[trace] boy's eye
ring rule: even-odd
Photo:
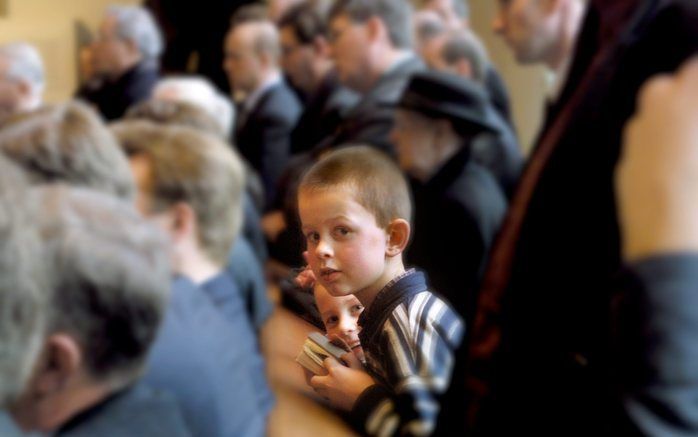
[[[334,316],[331,316],[326,319],[325,324],[326,326],[330,326],[336,324],[338,321],[338,317]]]
[[[336,235],[344,237],[350,234],[351,230],[350,232],[349,228],[342,226],[337,226],[334,231]]]
[[[364,309],[364,307],[362,305],[358,304],[353,306],[352,307],[351,309],[352,313],[358,313],[360,314]]]
[[[314,244],[318,242],[319,240],[319,233],[315,232],[310,232],[306,234],[306,238],[309,243],[313,243]]]

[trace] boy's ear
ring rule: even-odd
[[[393,257],[399,255],[405,250],[409,241],[411,231],[409,221],[402,219],[396,219],[391,221],[387,228],[387,232],[388,242],[386,252],[386,256]]]

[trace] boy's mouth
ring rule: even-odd
[[[320,272],[321,275],[325,281],[331,281],[335,279],[339,275],[340,271],[338,270],[333,269],[329,268],[322,268]]]

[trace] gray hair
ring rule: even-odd
[[[46,183],[58,181],[75,185],[88,187],[127,199],[131,199],[135,192],[135,184],[126,156],[107,127],[92,108],[79,102],[69,102],[63,104],[45,107],[33,112],[16,116],[5,122],[0,131],[0,153],[20,166],[33,182]]]
[[[452,65],[463,59],[468,60],[471,65],[473,73],[473,80],[479,83],[483,83],[486,78],[487,69],[489,65],[489,61],[486,49],[475,33],[467,29],[463,29],[451,34],[445,42],[442,50],[441,55],[445,63]]]
[[[34,46],[24,42],[16,42],[0,46],[0,58],[4,58],[8,64],[8,69],[6,75],[8,79],[22,81],[28,84],[31,88],[34,98],[33,107],[38,107],[41,102],[41,95],[45,86],[45,74],[44,65],[40,53]]]
[[[129,383],[138,377],[143,369],[147,355],[164,315],[171,285],[168,250],[164,235],[140,216],[133,206],[115,197],[94,191],[57,185],[34,188],[29,199],[32,205],[37,208],[38,226],[43,245],[45,261],[49,267],[48,276],[50,283],[47,333],[64,332],[75,338],[82,347],[85,359],[85,368],[91,377],[116,389]]]
[[[342,15],[346,15],[351,21],[361,23],[365,22],[372,17],[378,17],[384,24],[388,32],[391,43],[397,48],[402,49],[408,49],[412,47],[412,5],[406,0],[337,0],[333,6],[329,13],[329,23]]]
[[[139,6],[114,5],[107,8],[107,15],[115,17],[117,25],[117,33],[121,39],[134,41],[143,57],[148,60],[153,60],[158,58],[161,54],[163,50],[163,39],[160,31],[153,17],[148,10]]]
[[[0,408],[5,408],[15,400],[24,390],[39,353],[45,327],[46,293],[46,275],[36,226],[33,222],[34,215],[28,209],[25,197],[27,188],[21,172],[5,159],[0,156]]]
[[[234,124],[235,114],[234,107],[229,99],[217,90],[210,81],[203,77],[199,76],[180,76],[161,79],[157,84],[152,94],[153,98],[157,100],[168,100],[179,101],[191,104],[201,108],[218,123],[222,132],[226,138],[230,136]]]

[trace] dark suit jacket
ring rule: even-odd
[[[389,139],[389,134],[394,123],[394,114],[396,105],[409,80],[413,74],[426,68],[422,61],[417,56],[413,56],[408,59],[404,60],[383,75],[369,92],[363,95],[360,101],[347,115],[345,120],[340,125],[336,133],[321,144],[321,148],[330,148],[347,144],[364,144],[371,145],[395,157],[394,148]]]
[[[252,374],[265,372],[255,359],[256,345],[248,327],[242,329],[226,320],[220,310],[214,306],[208,295],[185,278],[180,277],[174,281],[169,307],[163,324],[150,353],[144,382],[153,387],[172,393],[177,399],[188,427],[195,436],[225,437],[237,435],[260,436],[265,435],[267,412],[260,404],[258,388]],[[239,322],[244,328],[248,321],[244,318]]]
[[[59,437],[113,437],[134,436],[163,437],[183,437],[191,435],[188,431],[175,400],[171,395],[157,392],[138,384],[113,395],[94,406],[74,417],[54,434]]]
[[[616,423],[615,435],[627,435],[633,433],[661,436],[698,436],[698,408],[694,400],[698,394],[698,342],[696,338],[698,327],[698,254],[675,254],[648,258],[630,265],[621,278],[618,295],[614,301],[613,313],[615,364],[613,376],[624,412]]]
[[[144,5],[152,10],[164,34],[165,42],[165,49],[162,61],[163,70],[167,73],[196,73],[208,77],[223,93],[228,94],[229,88],[228,78],[223,70],[223,55],[222,44],[229,29],[231,18],[238,8],[244,5],[258,2],[254,0],[209,0],[205,2],[194,3],[190,0],[145,0]],[[197,53],[196,71],[189,71],[190,58],[193,53]]]
[[[654,73],[672,71],[698,49],[698,2],[686,0],[594,0],[586,17],[567,84],[526,170],[495,248],[481,294],[469,351],[469,395],[472,400],[468,408],[474,429],[485,435],[532,430],[537,434],[591,435],[603,433],[617,409],[610,376],[608,326],[612,278],[620,266],[619,237],[614,198],[614,171],[620,150],[622,130],[634,107],[638,88]]]
[[[300,115],[302,108],[295,94],[285,83],[281,82],[265,91],[254,108],[250,110],[249,114],[238,114],[238,125],[235,135],[235,143],[239,150],[261,177],[265,192],[266,207],[269,207],[275,198],[276,184],[284,169],[290,154],[290,137]]]
[[[347,114],[359,102],[359,96],[339,83],[336,72],[330,72],[324,79],[317,90],[307,101],[303,112],[292,134],[291,153],[295,155],[308,151],[318,145],[321,141],[334,133]]]
[[[470,160],[466,148],[449,160],[435,176],[425,183],[412,180],[414,199],[414,237],[407,253],[407,262],[423,269],[427,274],[431,289],[440,293],[448,299],[454,309],[470,324],[474,308],[476,292],[487,255],[506,211],[507,201],[497,182],[488,170]]]
[[[129,107],[149,98],[154,87],[159,79],[159,74],[157,66],[151,63],[142,62],[113,82],[106,80],[88,83],[77,92],[77,97],[86,101],[96,106],[106,120],[111,120],[121,118]]]

